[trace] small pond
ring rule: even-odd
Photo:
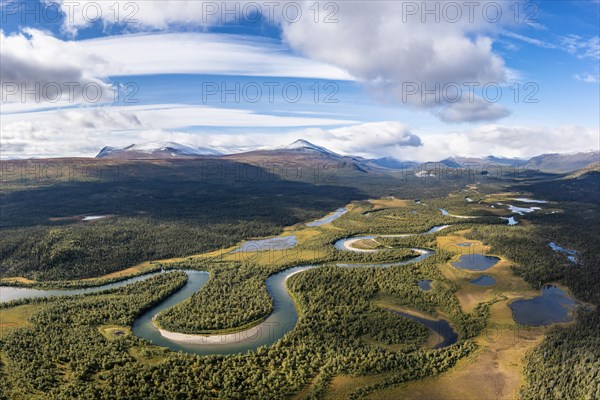
[[[577,258],[575,257],[577,253],[577,251],[571,249],[567,249],[558,245],[553,242],[548,243],[548,244],[552,249],[554,251],[561,252],[567,254],[567,256],[568,260],[575,264],[577,263]]]
[[[470,281],[471,284],[478,286],[492,286],[496,284],[496,280],[492,277],[488,275],[482,275],[477,278]]]
[[[419,280],[418,283],[419,288],[424,291],[428,291],[431,290],[431,280]]]
[[[515,198],[512,200],[518,201],[524,203],[531,203],[544,204],[548,202],[544,200],[540,200],[525,198]]]
[[[507,220],[507,224],[510,226],[513,226],[518,224],[518,222],[515,217],[511,217],[513,216],[509,217],[499,217],[502,218],[500,219]]]
[[[465,254],[460,257],[459,261],[451,264],[453,266],[457,268],[462,269],[476,271],[481,271],[486,270],[492,267],[497,264],[500,260],[499,258],[492,256],[488,256],[481,254]]]
[[[528,207],[530,208],[524,207],[519,207],[511,205],[507,205],[509,210],[520,215],[525,215],[525,214],[533,212],[537,210],[541,210],[541,208],[539,207]]]
[[[571,312],[576,305],[575,301],[571,298],[561,289],[552,285],[547,285],[542,288],[541,295],[531,299],[520,299],[513,301],[510,305],[513,315],[514,320],[521,325],[536,326],[546,325],[554,323],[567,322],[572,320]]]
[[[82,219],[82,221],[91,221],[103,219],[107,218],[109,216],[103,215],[99,215],[97,216],[87,216]]]

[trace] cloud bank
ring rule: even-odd
[[[231,109],[175,104],[158,104],[154,105],[96,107],[68,109],[4,115],[0,121],[0,134],[2,138],[2,157],[7,158],[30,156],[40,157],[73,156],[88,156],[95,155],[96,150],[106,145],[124,145],[151,140],[163,141],[174,132],[180,132],[185,128],[197,126],[220,128],[273,128],[288,129],[313,126],[329,126],[354,124],[358,121],[346,119],[319,118],[304,116],[279,116],[257,113],[251,110],[241,109]],[[184,134],[188,138],[194,139],[191,144],[204,140],[201,135]]]
[[[65,17],[64,29],[73,34],[99,19],[106,24],[122,24],[132,31],[163,30],[182,25],[208,27],[255,18],[255,10],[268,22],[281,26],[283,39],[293,50],[315,61],[329,66],[329,71],[320,70],[329,77],[355,77],[379,99],[432,110],[435,114],[459,122],[494,120],[505,117],[509,113],[499,105],[487,103],[480,98],[460,101],[463,106],[446,111],[451,105],[444,97],[423,95],[432,92],[439,94],[447,84],[478,83],[481,87],[491,82],[505,84],[509,72],[502,58],[494,52],[492,36],[504,26],[511,26],[508,6],[492,1],[477,2],[474,6],[456,2],[457,7],[450,7],[442,2],[431,2],[436,9],[432,14],[425,2],[403,1],[385,1],[316,3],[312,1],[299,1],[263,2],[247,3],[231,1],[220,2],[183,0],[176,3],[158,1],[135,3],[115,2],[120,10],[134,3],[129,12],[133,17],[126,19],[115,14],[113,3],[82,1],[76,3],[60,1]],[[156,72],[164,62],[155,59],[163,43],[173,43],[167,49],[184,58],[180,65],[169,65],[174,73],[191,72],[185,68],[192,64],[206,65],[216,73],[221,73],[222,65],[231,66],[231,59],[245,60],[244,55],[249,53],[256,66],[267,67],[263,75],[285,76],[265,60],[261,51],[246,52],[241,43],[230,43],[226,53],[216,46],[202,46],[200,52],[190,51],[188,36],[171,36],[167,42],[148,37],[126,40],[139,42],[137,48],[144,49],[153,44],[157,46],[153,52],[135,51],[136,47],[100,38],[119,54],[125,54],[146,73]],[[478,112],[471,118],[469,113],[456,114],[470,110],[466,103],[476,102]],[[100,43],[89,43],[106,58],[112,58]],[[297,76],[310,67],[295,60]],[[407,97],[406,84],[417,84],[418,90]],[[276,64],[288,65],[289,60],[282,57]],[[118,64],[119,56],[111,60]],[[505,16],[497,20],[494,15]]]
[[[392,155],[399,160],[420,161],[440,160],[450,156],[481,157],[489,155],[508,157],[527,158],[546,153],[561,153],[594,150],[598,150],[599,129],[587,127],[571,125],[552,127],[533,125],[510,125],[489,124],[468,130],[460,131],[432,132],[424,134],[418,133],[424,143],[421,147],[411,148],[400,148]]]
[[[0,64],[0,78],[2,97],[2,104],[11,103],[51,104],[65,102],[75,104],[86,102],[103,102],[108,100],[113,92],[109,84],[100,79],[103,70],[107,67],[106,60],[92,53],[88,52],[78,42],[66,42],[55,38],[41,31],[27,28],[21,34],[7,35],[0,29]]]

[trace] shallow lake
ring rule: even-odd
[[[295,234],[290,236],[280,236],[266,239],[254,240],[248,241],[244,243],[239,247],[231,252],[233,253],[247,252],[268,251],[283,250],[290,249],[296,246],[297,240]]]
[[[492,286],[496,284],[496,280],[492,277],[488,275],[482,275],[477,278],[470,281],[471,284],[478,286]]]
[[[525,198],[515,198],[512,200],[518,201],[524,203],[533,203],[544,204],[548,202],[544,200],[540,200]]]
[[[566,254],[567,254],[567,258],[573,263],[577,264],[577,258],[575,257],[577,253],[577,251],[571,249],[567,249],[560,246],[553,242],[548,243],[548,244],[552,249],[553,251],[562,252]]]
[[[321,219],[311,222],[307,223],[306,226],[312,227],[321,226],[330,223],[343,215],[350,210],[347,209],[349,208],[340,208],[330,215],[327,216]]]
[[[480,254],[465,254],[460,257],[458,262],[451,263],[451,265],[457,268],[461,269],[477,271],[481,271],[486,270],[492,267],[497,264],[500,260],[499,258],[492,256],[488,256]]]
[[[518,224],[518,222],[515,217],[511,217],[513,216],[509,217],[499,217],[502,218],[500,219],[507,220],[507,224],[510,226],[513,226]]]
[[[109,217],[105,215],[100,215],[98,216],[87,216],[82,219],[82,221],[90,221],[102,219]]]
[[[541,295],[531,299],[520,299],[513,301],[510,305],[513,315],[514,320],[521,325],[537,326],[546,325],[554,323],[567,322],[572,321],[572,316],[570,312],[576,305],[575,301],[571,298],[561,289],[555,286],[547,285],[542,288]]]
[[[541,208],[539,207],[528,207],[530,208],[524,207],[519,207],[511,205],[507,205],[509,210],[520,215],[525,215],[525,214],[533,212],[537,210],[541,210]]]

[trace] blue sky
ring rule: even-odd
[[[471,16],[462,5],[460,17],[443,2],[427,2],[433,14],[421,9],[423,2],[332,2],[296,1],[267,2],[153,1],[92,2],[2,1],[2,64],[2,158],[69,156],[94,156],[103,145],[122,146],[139,142],[174,141],[231,152],[284,144],[301,137],[338,152],[369,157],[390,156],[405,160],[428,161],[453,155],[527,157],[546,152],[567,152],[599,149],[599,8],[599,1],[477,2]],[[58,89],[62,96],[51,96]]]

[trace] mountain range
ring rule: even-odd
[[[208,147],[193,147],[173,142],[158,142],[134,144],[121,148],[105,146],[95,158],[110,159],[149,159],[162,159],[212,157],[257,163],[276,160],[305,162],[319,160],[337,161],[360,171],[374,170],[393,170],[413,168],[417,165],[426,165],[430,163],[438,163],[448,168],[467,168],[471,166],[493,165],[510,167],[525,166],[535,166],[541,171],[558,173],[574,171],[600,161],[600,153],[596,151],[562,154],[545,154],[526,159],[497,157],[492,155],[480,158],[474,157],[450,157],[440,161],[432,161],[428,163],[419,163],[408,161],[403,161],[390,157],[367,159],[362,157],[341,155],[328,149],[309,142],[303,139],[299,139],[289,145],[254,150],[240,153],[224,154],[218,150]]]
[[[218,151],[207,147],[193,147],[173,142],[148,142],[150,143],[134,144],[122,148],[118,148],[107,146],[102,149],[96,157],[97,158],[122,159],[151,159],[174,158],[185,158],[203,156],[218,156],[223,154]]]

